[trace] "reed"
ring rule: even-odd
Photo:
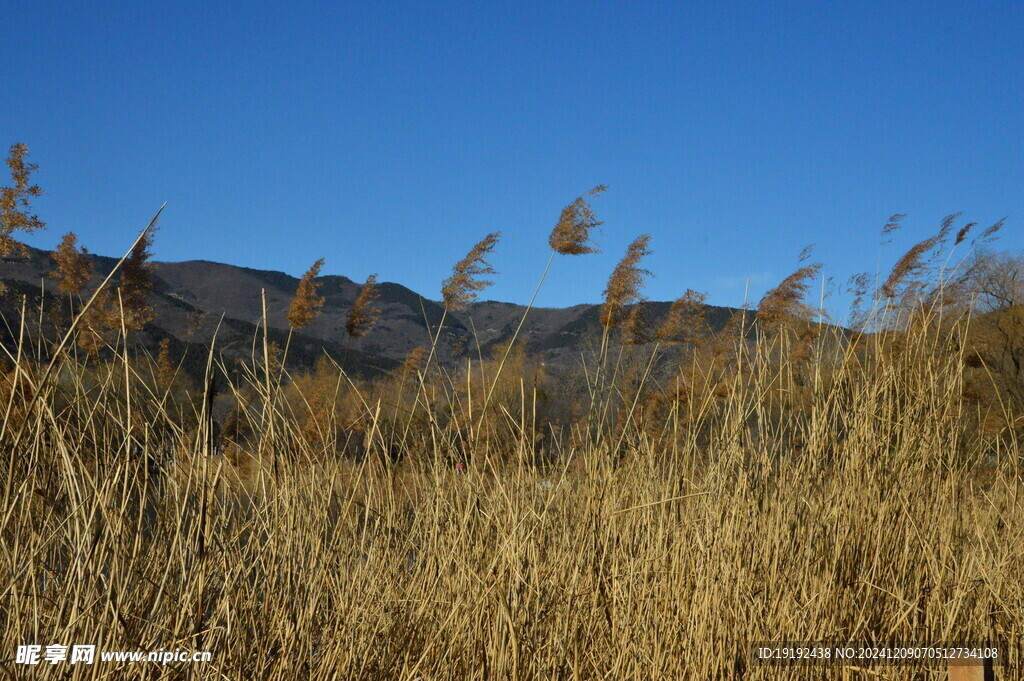
[[[968,394],[987,369],[967,361],[976,320],[926,306],[886,310],[859,335],[819,323],[804,355],[799,324],[791,333],[751,333],[745,312],[723,328],[712,328],[695,291],[679,298],[654,341],[642,295],[649,238],[638,238],[610,280],[602,313],[605,341],[588,359],[617,356],[605,386],[614,399],[593,402],[601,377],[586,363],[578,375],[547,376],[520,342],[460,367],[437,359],[440,330],[393,375],[374,381],[355,379],[326,357],[308,375],[287,372],[263,329],[243,370],[232,372],[211,337],[205,378],[186,391],[170,342],[151,358],[130,342],[124,315],[97,355],[73,352],[91,306],[113,286],[113,274],[79,306],[60,343],[48,343],[33,309],[7,321],[18,340],[4,345],[0,389],[2,466],[0,655],[9,670],[18,644],[94,644],[110,650],[211,650],[209,664],[66,666],[68,678],[453,679],[807,679],[943,679],[944,663],[921,659],[900,665],[765,666],[755,663],[749,648],[756,641],[1002,642],[1001,678],[1012,678],[1024,660],[1024,550],[1019,405],[977,401]],[[454,310],[483,289],[496,233],[473,247],[445,283],[446,303]],[[779,320],[807,311],[799,270],[760,306]],[[317,306],[316,264],[300,285],[291,326],[310,322]],[[216,401],[233,405],[220,438],[210,438]],[[63,250],[70,263],[79,251],[71,239]]]

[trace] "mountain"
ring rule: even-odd
[[[152,350],[164,338],[170,338],[173,350],[190,358],[191,368],[200,371],[215,333],[217,351],[230,360],[251,358],[266,307],[268,338],[284,348],[290,334],[286,315],[299,280],[282,272],[258,270],[207,261],[172,262],[156,262],[153,275],[155,284],[151,302],[157,315],[138,337],[142,345]],[[362,286],[343,276],[318,277],[318,294],[325,299],[321,316],[307,327],[292,334],[289,346],[289,366],[309,366],[325,351],[352,373],[369,376],[394,369],[415,347],[428,346],[444,314],[444,307],[397,283],[380,283],[376,306],[382,313],[376,326],[362,339],[349,339],[344,329],[347,315]],[[533,308],[519,333],[528,350],[554,371],[575,361],[581,351],[600,341],[599,305],[582,304],[566,308]],[[464,355],[477,356],[477,343],[484,354],[512,337],[526,306],[484,300],[447,314],[438,351],[441,362],[449,362]],[[26,300],[30,318],[38,318],[39,293],[43,290],[47,308],[57,304],[52,280],[47,279],[54,266],[50,252],[30,248],[27,256],[0,258],[0,279],[8,288],[0,303],[7,326],[0,331],[9,340],[16,336],[22,300]],[[92,286],[98,285],[116,265],[117,259],[92,255],[94,266]],[[736,309],[707,306],[707,315],[712,328],[721,328]],[[670,302],[651,302],[648,308],[649,319],[659,325],[669,310]]]

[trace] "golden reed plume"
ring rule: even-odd
[[[577,198],[563,209],[559,219],[552,231],[549,238],[549,244],[556,253],[567,255],[579,255],[599,252],[592,240],[591,232],[604,223],[597,219],[589,203],[584,196]],[[599,185],[588,192],[586,196],[595,197],[607,190],[607,186]]]
[[[37,215],[29,213],[32,199],[40,196],[43,192],[38,185],[31,184],[31,173],[38,169],[38,165],[24,162],[28,152],[27,145],[19,143],[11,146],[6,163],[10,169],[13,185],[0,188],[0,257],[8,255],[16,250],[26,253],[25,246],[14,239],[11,235],[17,231],[29,233],[46,228]]]
[[[705,306],[706,294],[688,288],[683,296],[674,301],[665,320],[659,328],[657,334],[659,340],[666,344],[682,344],[687,343],[698,344],[708,331]]]
[[[641,291],[645,285],[646,277],[652,276],[650,271],[639,267],[640,260],[651,252],[648,247],[651,235],[643,234],[635,239],[629,246],[625,256],[615,267],[604,292],[604,301],[600,314],[600,321],[606,329],[616,328],[624,321],[627,307],[643,300]]]
[[[452,275],[443,282],[442,293],[445,307],[450,310],[459,309],[476,300],[477,293],[493,283],[489,281],[478,279],[480,275],[496,274],[495,270],[484,258],[492,252],[500,237],[500,232],[489,234],[472,248],[466,256],[454,266]]]
[[[317,290],[319,286],[315,281],[325,261],[321,257],[312,265],[299,282],[295,296],[291,303],[287,316],[288,321],[292,328],[299,329],[306,327],[319,316],[324,301],[322,297],[317,296]]]
[[[370,331],[380,317],[380,310],[372,306],[373,302],[377,300],[380,294],[377,288],[377,275],[373,274],[368,277],[348,314],[346,322],[346,330],[351,338],[360,338]]]
[[[91,277],[93,266],[88,256],[88,251],[83,247],[79,248],[77,244],[77,235],[73,232],[69,232],[63,237],[61,242],[52,256],[56,264],[56,268],[49,276],[56,281],[58,291],[68,295],[77,295],[81,293]]]

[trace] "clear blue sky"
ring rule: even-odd
[[[501,274],[484,298],[527,302],[547,259],[547,236],[563,205],[599,182],[611,188],[594,206],[605,221],[600,256],[558,259],[538,302],[547,307],[599,301],[608,273],[636,234],[652,234],[650,298],[672,300],[689,287],[709,292],[713,304],[740,304],[748,276],[753,300],[796,267],[797,255],[809,242],[837,280],[879,264],[878,232],[892,212],[909,213],[904,231],[882,256],[883,267],[937,228],[944,214],[961,211],[984,226],[1008,215],[1000,247],[1019,250],[1024,242],[1024,55],[1024,4],[1017,2],[710,2],[706,3],[138,2],[4,3],[0,143],[26,142],[46,193],[35,205],[50,229],[28,242],[49,249],[70,229],[95,253],[120,255],[162,201],[168,203],[154,249],[159,260],[205,259],[300,274],[319,256],[328,260],[324,271],[361,280],[374,271],[436,299],[452,264],[490,230],[505,233],[493,262]]]

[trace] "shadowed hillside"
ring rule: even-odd
[[[200,260],[175,263],[155,263],[152,303],[156,316],[138,340],[152,351],[165,336],[183,349],[198,339],[208,340],[220,324],[216,345],[229,357],[249,357],[254,333],[263,316],[264,293],[271,340],[283,346],[288,336],[287,310],[300,280],[285,273],[252,269]],[[397,283],[379,283],[379,298],[374,305],[382,312],[379,321],[363,338],[349,339],[345,332],[345,320],[362,286],[343,276],[318,277],[318,294],[325,299],[321,315],[305,328],[293,332],[288,366],[309,367],[324,350],[354,373],[368,376],[392,369],[415,348],[432,345],[428,326],[436,332],[445,307]],[[569,368],[577,359],[581,351],[602,337],[598,305],[578,305],[566,308],[534,308],[527,317],[519,338],[527,343],[527,350],[553,370]],[[438,349],[439,360],[446,363],[466,355],[477,356],[477,342],[484,354],[512,337],[526,306],[484,300],[449,313]],[[36,308],[42,282],[50,292],[54,286],[46,279],[55,266],[50,252],[30,248],[27,256],[13,255],[0,260],[0,280],[31,301],[29,307]],[[94,265],[91,286],[97,286],[116,264],[116,259],[91,254]],[[707,320],[713,330],[721,329],[736,309],[706,306]],[[667,315],[670,303],[653,302],[646,304],[651,321],[658,325]],[[7,296],[1,305],[9,325],[17,316],[18,296]],[[196,353],[196,361],[205,356],[205,351]]]

